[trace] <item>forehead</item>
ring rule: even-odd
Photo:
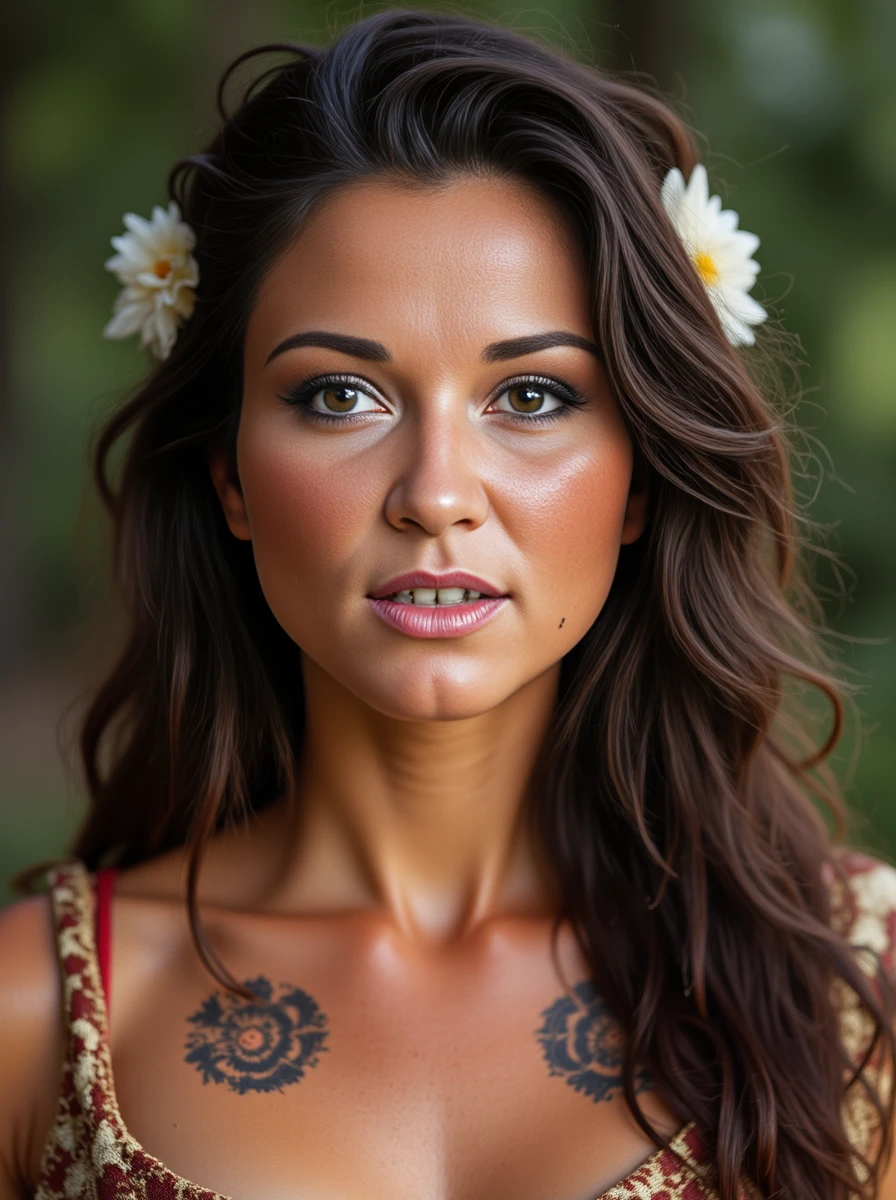
[[[261,282],[247,332],[246,361],[269,351],[280,339],[303,328],[326,328],[378,338],[390,345],[402,337],[476,342],[476,354],[484,342],[550,328],[566,328],[590,335],[590,308],[582,254],[560,211],[534,188],[518,180],[465,178],[444,186],[420,187],[382,181],[354,183],[325,196]]]

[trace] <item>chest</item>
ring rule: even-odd
[[[124,1125],[145,1150],[178,1175],[235,1200],[400,1200],[595,1200],[655,1152],[654,1144],[636,1126],[622,1099],[622,1040],[571,945],[561,948],[570,987],[565,991],[551,960],[547,928],[503,930],[448,955],[415,954],[388,933],[358,923],[309,922],[301,931],[278,922],[209,924],[217,949],[236,976],[260,995],[259,1003],[246,1002],[217,984],[197,962],[193,948],[155,923],[142,931],[139,912],[121,921],[112,956],[110,1044],[115,1091]],[[681,1127],[641,1074],[637,1082],[642,1106],[667,1135]]]

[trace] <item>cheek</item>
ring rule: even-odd
[[[260,583],[272,613],[289,636],[330,673],[381,711],[393,711],[397,696],[403,698],[402,715],[463,714],[496,704],[519,686],[554,665],[585,635],[603,607],[616,567],[632,468],[631,446],[623,432],[604,426],[581,427],[559,445],[523,451],[518,441],[507,447],[488,442],[490,453],[476,452],[477,484],[489,494],[488,516],[480,526],[459,531],[446,542],[459,565],[485,573],[494,568],[507,582],[515,598],[512,614],[500,626],[486,627],[473,640],[461,639],[435,647],[424,641],[398,642],[353,602],[368,590],[375,567],[393,555],[403,534],[391,528],[384,512],[384,495],[404,461],[394,462],[396,451],[374,445],[353,454],[339,438],[308,437],[281,422],[258,420],[241,428],[236,454]]]
[[[593,622],[606,599],[617,564],[632,472],[632,449],[627,439],[620,435],[566,456],[550,471],[524,477],[515,485],[512,505],[518,546],[525,556],[530,579],[537,584],[536,600],[555,625],[565,617],[564,632],[582,635]]]
[[[324,603],[341,584],[366,536],[367,526],[379,503],[375,482],[364,471],[329,462],[318,446],[313,450],[297,435],[285,436],[282,428],[266,429],[249,429],[238,445],[238,466],[249,522],[256,565],[261,585],[272,609],[291,634],[296,632],[291,614],[299,602],[304,606]]]

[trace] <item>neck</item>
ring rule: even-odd
[[[553,712],[559,675],[557,667],[541,675],[491,711],[461,720],[413,722],[376,713],[306,658],[304,665],[307,741],[295,792],[286,810],[278,888],[283,903],[329,909],[366,907],[379,909],[404,934],[426,940],[450,941],[495,915],[549,915],[554,901],[550,872],[526,818],[529,781]]]

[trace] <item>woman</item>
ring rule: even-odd
[[[896,870],[833,844],[812,796],[840,815],[834,782],[819,770],[839,734],[843,701],[812,632],[818,617],[792,563],[800,537],[788,480],[785,423],[753,379],[753,240],[710,200],[686,130],[661,103],[509,32],[457,17],[389,10],[356,23],[326,51],[293,46],[249,88],[208,149],[173,168],[169,210],[130,225],[109,265],[126,282],[109,335],[138,332],[161,361],[100,437],[97,479],[115,520],[117,570],[132,622],[125,651],[88,712],[81,739],[92,806],[67,860],[49,870],[50,895],[29,896],[3,913],[3,1197],[442,1197],[453,1200],[894,1196],[894,1177],[881,1181],[890,1135]],[[834,730],[818,749],[785,701],[788,678],[822,690],[834,706]],[[743,253],[737,269],[699,241],[696,211]]]

